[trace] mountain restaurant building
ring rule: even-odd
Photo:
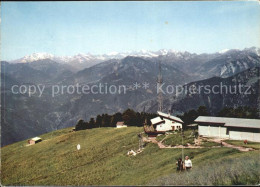
[[[213,137],[230,139],[237,140],[246,140],[256,142],[260,142],[260,120],[258,119],[233,118],[221,117],[199,116],[195,121],[198,125],[198,131],[199,135],[209,137]]]
[[[161,132],[171,131],[183,129],[182,128],[183,121],[180,118],[173,116],[172,115],[161,112],[157,111],[159,112],[157,112],[159,116],[155,118],[151,119],[151,123],[156,131]]]

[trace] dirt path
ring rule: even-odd
[[[201,146],[200,145],[200,144],[203,139],[209,141],[209,142],[213,142],[221,144],[221,140],[222,142],[223,147],[225,147],[237,149],[240,151],[245,152],[249,151],[253,151],[256,149],[250,148],[244,148],[246,147],[232,145],[225,142],[223,141],[226,139],[219,139],[199,138],[196,140],[199,144],[195,145],[190,145],[186,146],[180,145],[172,147],[173,146],[167,146],[163,144],[164,139],[167,137],[167,135],[165,138],[160,141],[158,141],[157,142],[156,137],[143,137],[143,141],[146,142],[150,142],[158,145],[158,147],[163,149],[166,148],[173,148],[171,149],[182,148],[188,149],[191,148],[191,149],[206,148]],[[222,146],[213,146],[210,148],[219,148]]]
[[[165,138],[160,141],[158,141],[157,142],[156,137],[152,137],[146,138],[147,137],[143,138],[144,143],[145,142],[150,142],[158,145],[158,147],[163,149],[165,148],[169,148],[173,149],[176,148],[174,149],[181,148],[192,148],[192,149],[196,148],[194,149],[199,148],[203,148],[205,147],[197,146],[190,145],[186,146],[180,145],[172,147],[173,146],[167,146],[163,144],[163,141],[167,136]]]
[[[240,151],[245,152],[249,151],[253,151],[256,150],[252,148],[248,148],[240,146],[232,145],[225,142],[223,141],[227,139],[219,139],[215,138],[217,139],[207,139],[207,141],[215,142],[220,144],[222,140],[222,144],[225,148],[226,147],[237,149]]]

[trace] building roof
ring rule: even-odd
[[[157,113],[161,116],[165,118],[172,119],[170,120],[176,121],[182,123],[184,123],[181,119],[175,116],[173,116],[169,114],[168,114],[158,111]]]
[[[200,123],[198,122],[207,123],[213,123],[224,124],[224,126],[229,127],[236,127],[253,128],[260,128],[260,120],[258,119],[253,119],[237,118],[219,117],[203,116],[199,116],[196,120],[195,118],[195,122]]]
[[[191,124],[189,125],[186,126],[193,127],[198,126],[198,124]]]
[[[151,119],[151,121],[152,125],[157,124],[164,122],[164,120],[163,120],[159,117],[158,117]]]
[[[37,141],[42,139],[39,137],[35,137],[30,140]]]
[[[116,125],[118,126],[122,126],[125,125],[123,121],[119,121],[119,123],[118,121]]]

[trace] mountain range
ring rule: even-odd
[[[243,52],[256,54],[258,57],[260,54],[260,48],[253,47],[249,48],[245,48],[244,50],[232,49],[226,49],[215,53],[209,54],[204,53],[202,54],[191,53],[186,51],[183,52],[170,49],[163,49],[156,51],[143,50],[139,51],[121,52],[112,52],[105,54],[100,55],[96,55],[89,53],[86,54],[82,53],[72,56],[56,56],[52,54],[44,53],[34,53],[15,60],[10,61],[10,63],[29,63],[41,60],[49,59],[59,63],[67,64],[71,65],[79,70],[85,68],[90,67],[101,62],[106,61],[112,59],[120,59],[124,58],[128,56],[132,56],[146,58],[154,58],[161,57],[163,61],[170,63],[175,62],[183,63],[192,61],[194,64],[194,61],[200,63],[204,61],[207,61],[216,57],[222,56],[224,53],[228,58],[228,55],[236,52],[239,53]],[[181,66],[184,67],[186,66]]]
[[[52,54],[44,53],[34,53],[15,60],[9,61],[12,63],[29,63],[41,60],[49,59],[59,63],[68,64],[72,65],[77,68],[80,69],[86,68],[94,65],[103,61],[106,61],[112,59],[120,59],[124,58],[128,56],[132,56],[148,58],[157,57],[161,55],[172,54],[174,54],[178,56],[182,55],[182,52],[180,52],[172,50],[168,50],[162,49],[163,50],[155,51],[149,51],[145,50],[128,52],[111,52],[106,54],[98,55],[94,55],[90,53],[85,54],[81,53],[71,56],[56,56]]]
[[[259,48],[252,47],[241,50],[227,50],[211,54],[198,54],[186,52],[178,52],[171,50],[161,50],[157,52],[145,51],[133,53],[112,53],[108,55],[78,55],[71,57],[56,57],[52,55],[44,54],[33,54],[17,60],[9,62],[1,61],[1,104],[2,146],[61,128],[72,126],[81,118],[86,120],[99,114],[108,113],[121,112],[128,108],[131,108],[138,111],[156,112],[157,108],[156,88],[157,76],[159,73],[159,61],[161,64],[161,69],[164,85],[208,85],[212,86],[220,84],[222,82],[228,85],[233,85],[238,82],[245,84],[256,78],[259,72],[260,63]],[[229,94],[196,94],[192,95],[186,94],[164,96],[164,111],[171,110],[173,114],[179,114],[204,104],[213,115],[215,113],[224,106],[236,107],[242,105],[257,106],[257,97],[259,94],[259,88],[253,80],[252,87],[253,91],[251,95],[240,94],[236,96]],[[121,85],[126,85],[126,93],[122,94],[118,93],[114,94],[70,94],[66,93],[57,95],[52,98],[52,85],[60,86],[77,85],[77,84],[90,86],[97,85],[114,85],[117,87]],[[12,85],[38,85],[40,84],[45,85],[45,90],[42,96],[23,94],[13,94],[11,91]],[[145,82],[149,87],[148,89],[143,88]],[[134,84],[139,85],[138,89],[134,89]]]
[[[163,101],[164,105],[164,111],[169,111],[176,114],[191,110],[192,109],[196,109],[200,106],[206,106],[208,110],[211,114],[216,115],[219,111],[225,107],[229,107],[236,108],[240,106],[247,106],[260,109],[260,85],[259,81],[260,71],[260,67],[255,67],[226,78],[216,77],[211,78],[193,82],[183,85],[183,89],[187,88],[187,91],[183,91],[178,94],[166,94]],[[155,112],[158,107],[156,99],[152,99],[144,102],[137,106],[137,108],[140,112],[145,106],[147,112]],[[189,90],[188,88],[197,88]]]

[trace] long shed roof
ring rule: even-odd
[[[205,123],[213,123],[224,124],[224,126],[231,127],[236,127],[253,128],[259,128],[260,130],[260,120],[258,119],[253,119],[237,118],[219,117],[203,116],[199,116],[196,120],[195,118],[195,122],[200,123],[200,122]]]

